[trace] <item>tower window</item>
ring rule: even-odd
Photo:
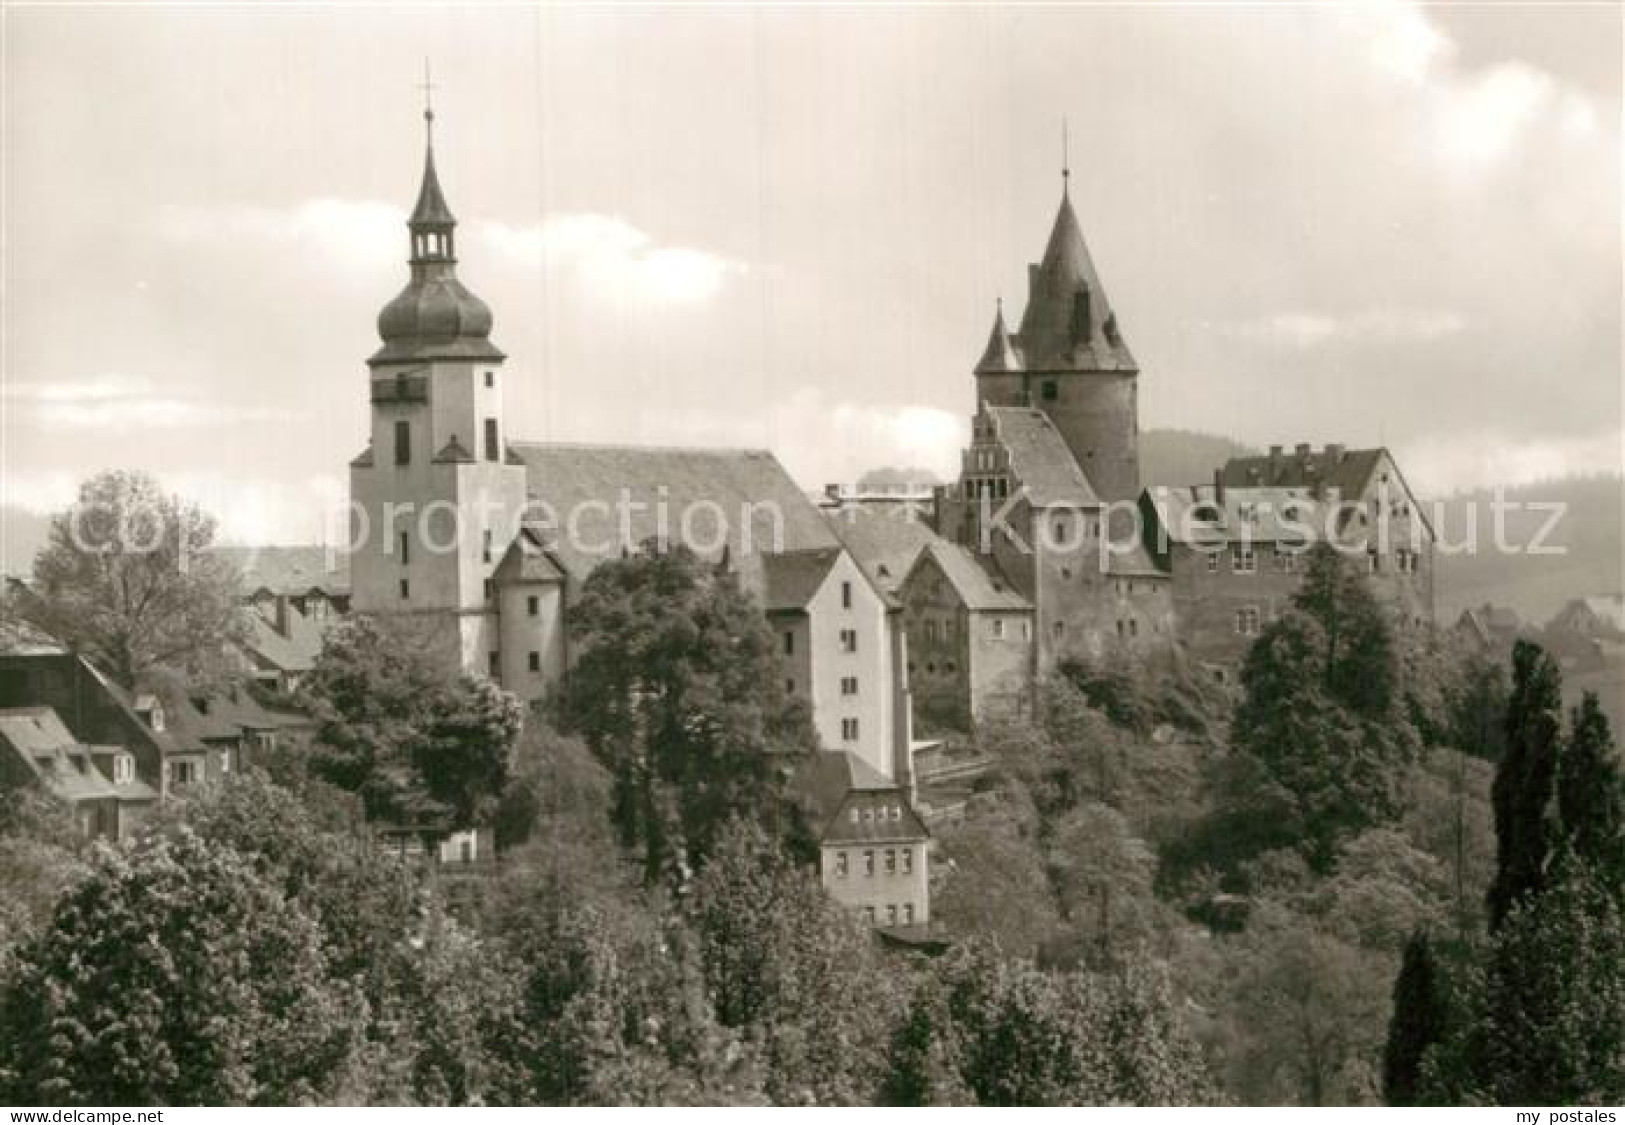
[[[535,651],[530,651],[528,655],[528,667],[530,672],[539,672],[541,669],[539,652]]]
[[[500,650],[491,650],[488,654],[488,668],[489,678],[496,680],[500,678]]]
[[[394,429],[395,449],[395,464],[399,466],[409,465],[411,461],[411,445],[410,424],[407,420],[395,421]]]
[[[400,578],[398,584],[398,590],[400,599],[405,600],[410,598],[410,587],[409,580],[405,578]]]
[[[499,456],[498,428],[496,418],[485,418],[484,423],[485,457],[487,461],[499,461]]]
[[[400,564],[403,566],[409,565],[410,559],[410,534],[404,530],[398,533],[399,545],[399,552]]]
[[[495,375],[494,371],[487,370],[484,374],[484,382],[486,387],[490,388],[494,387],[494,381]]]
[[[1058,383],[1054,380],[1044,380],[1041,385],[1041,398],[1045,401],[1055,401],[1058,397]]]
[[[527,596],[527,615],[534,617],[539,615],[539,596],[533,595]]]

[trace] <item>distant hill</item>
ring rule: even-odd
[[[1142,484],[1148,487],[1159,485],[1189,485],[1213,481],[1214,470],[1230,458],[1260,453],[1258,449],[1219,435],[1178,429],[1151,429],[1140,434],[1140,468]]]
[[[1521,549],[1509,554],[1496,549],[1491,489],[1462,493],[1442,501],[1436,529],[1440,544],[1437,562],[1437,600],[1441,620],[1450,621],[1464,608],[1487,601],[1511,607],[1532,624],[1543,624],[1571,598],[1585,595],[1620,592],[1625,576],[1625,478],[1617,474],[1569,477],[1507,490],[1503,498],[1512,507],[1505,513],[1503,541]],[[1563,510],[1544,545],[1562,553],[1535,555],[1525,551],[1551,517],[1547,510],[1528,508],[1528,504],[1563,504]],[[1476,550],[1452,554],[1447,547],[1469,541],[1470,513],[1477,510]]]
[[[47,517],[14,505],[0,506],[0,573],[8,576],[25,577],[32,574],[34,558],[47,541],[50,521]]]
[[[858,488],[878,488],[911,485],[934,486],[943,483],[932,470],[921,468],[881,467],[864,472],[856,482]]]

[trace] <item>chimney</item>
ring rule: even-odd
[[[892,722],[891,726],[892,758],[892,780],[903,792],[911,806],[915,799],[915,783],[912,758],[912,731],[911,696],[907,676],[908,659],[906,635],[901,608],[894,608],[887,611],[887,624],[889,632],[892,667]]]
[[[1339,463],[1343,460],[1345,453],[1345,446],[1342,444],[1336,444],[1328,443],[1325,447],[1325,454],[1326,458],[1329,462],[1334,464]]]
[[[840,500],[842,487],[839,483],[829,483],[825,485],[825,494],[827,499],[835,501]]]
[[[1310,455],[1312,451],[1312,446],[1308,443],[1298,443],[1295,447],[1295,454],[1300,460],[1307,459]]]
[[[1269,459],[1272,464],[1281,458],[1283,451],[1283,446],[1277,444],[1269,446]]]
[[[288,636],[289,630],[288,622],[289,596],[284,593],[280,593],[275,596],[274,609],[274,626],[277,632],[284,637]]]

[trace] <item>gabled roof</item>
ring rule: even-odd
[[[1047,415],[1035,408],[986,406],[985,411],[994,424],[996,435],[1009,452],[1012,473],[1025,488],[1028,500],[1036,507],[1099,507],[1098,496],[1061,435]]]
[[[151,787],[137,779],[116,783],[96,767],[95,756],[125,753],[124,748],[87,746],[77,743],[54,710],[47,706],[0,709],[0,742],[10,746],[26,767],[55,795],[70,802],[112,798],[141,801],[155,799],[157,794]]]
[[[331,596],[348,595],[350,587],[349,562],[344,552],[315,545],[291,545],[287,546],[217,547],[211,551],[235,567],[242,576],[241,589],[246,596],[264,590],[276,595],[301,596],[314,589]]]
[[[301,672],[310,670],[321,651],[325,629],[323,623],[288,604],[285,608],[286,633],[280,631],[258,611],[249,613],[250,630],[242,645],[263,665],[284,672]]]
[[[663,529],[673,545],[684,542],[686,514],[688,547],[714,561],[725,554],[750,588],[760,590],[762,558],[764,554],[839,546],[822,515],[770,452],[758,450],[666,448],[621,446],[517,443],[512,447],[527,466],[531,504],[553,520],[548,546],[573,580],[583,580],[599,563],[636,550]],[[573,512],[577,515],[577,535],[566,534]]]
[[[826,518],[859,566],[879,586],[888,593],[896,593],[923,548],[939,538],[913,507],[907,505],[867,506],[860,505],[825,512]]]
[[[823,844],[925,840],[930,835],[901,788],[868,765],[859,756],[847,751],[817,751],[797,765],[792,787],[806,805]]]
[[[532,582],[562,582],[565,578],[564,570],[545,546],[542,532],[529,527],[523,527],[492,573],[493,580],[499,585]]]
[[[837,546],[811,549],[767,556],[763,561],[763,577],[762,602],[764,610],[769,613],[804,610],[823,585],[841,554],[841,548]]]
[[[961,545],[938,538],[924,547],[906,576],[911,579],[928,557],[932,560],[950,583],[967,609],[973,612],[990,611],[1031,611],[1031,604],[1017,592],[1009,588],[1002,580],[990,574],[970,551]]]
[[[1220,470],[1222,483],[1227,487],[1264,487],[1305,489],[1317,487],[1336,488],[1346,497],[1363,492],[1387,451],[1381,448],[1348,450],[1333,446],[1322,450],[1298,449],[1229,459]]]

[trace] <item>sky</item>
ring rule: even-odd
[[[1140,425],[1210,431],[1255,444],[1388,444],[1423,493],[1621,467],[1620,8],[1376,4],[1335,7],[676,8],[4,8],[0,332],[0,502],[46,511],[64,504],[79,479],[102,467],[143,468],[216,509],[230,538],[312,542],[367,437],[366,357],[376,348],[375,315],[406,281],[404,220],[422,172],[422,63],[432,58],[439,176],[459,220],[460,277],[492,306],[506,366],[508,432],[529,440],[770,447],[808,489],[882,465],[917,465],[951,477],[975,402],[971,374],[1000,296],[1017,317],[1060,198],[1061,121],[1069,123],[1072,197],[1123,332],[1140,362]]]

